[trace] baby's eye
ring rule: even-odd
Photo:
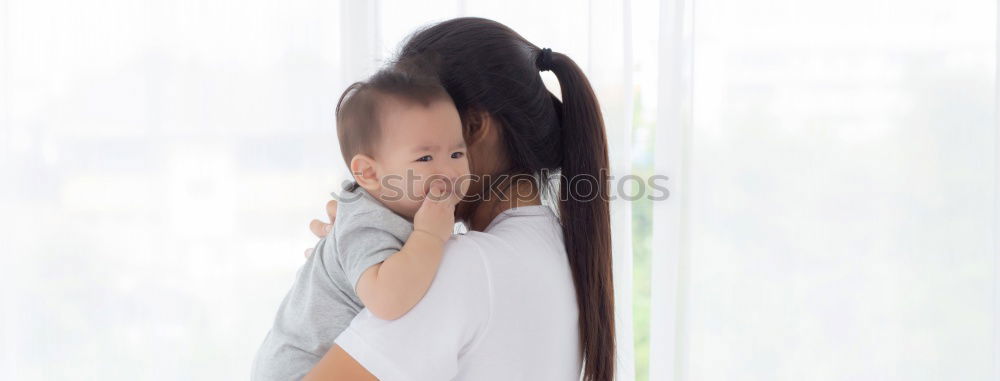
[[[455,152],[451,154],[451,158],[457,159],[460,158],[464,157],[464,152]]]
[[[417,159],[416,161],[420,162],[424,162],[431,161],[432,159],[431,155],[426,155]]]

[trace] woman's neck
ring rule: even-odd
[[[541,200],[537,186],[534,182],[524,181],[514,181],[513,186],[507,187],[506,191],[502,193],[501,197],[490,197],[476,205],[469,219],[469,229],[473,231],[484,231],[495,218],[505,211],[516,207],[541,205]]]

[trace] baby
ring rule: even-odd
[[[454,207],[466,190],[466,183],[458,180],[470,173],[461,122],[452,100],[438,82],[431,77],[396,69],[387,69],[377,73],[367,81],[353,84],[342,94],[336,113],[338,136],[342,154],[356,181],[342,192],[332,231],[317,244],[279,308],[274,324],[257,354],[251,375],[254,380],[297,380],[303,378],[333,344],[335,339],[363,308],[381,319],[390,320],[401,317],[421,299],[431,284],[443,253],[443,246],[454,230]]]

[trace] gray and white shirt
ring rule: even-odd
[[[412,232],[412,223],[393,212],[361,188],[351,191],[346,190],[341,194],[333,230],[316,244],[313,253],[299,271],[295,281],[279,308],[273,326],[258,351],[254,361],[251,378],[256,381],[281,380],[298,380],[305,376],[334,343],[335,339],[364,307],[355,292],[355,286],[363,272],[373,265],[380,263],[399,250]]]

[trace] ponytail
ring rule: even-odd
[[[568,57],[559,53],[542,51],[546,56],[542,68],[551,70],[558,79],[562,94],[560,127],[562,139],[560,194],[559,208],[565,246],[576,288],[579,317],[580,338],[585,363],[583,381],[612,381],[615,373],[616,354],[609,201],[609,164],[606,135],[602,115],[593,89],[580,68]]]
[[[414,33],[400,49],[396,62],[404,62],[430,54],[434,56],[437,74],[462,116],[482,111],[498,122],[507,173],[536,175],[544,178],[540,186],[543,190],[548,185],[547,176],[540,175],[557,168],[561,171],[559,211],[565,248],[576,291],[579,320],[579,336],[584,362],[583,381],[612,381],[615,375],[616,355],[609,202],[609,161],[603,120],[594,91],[580,68],[568,56],[537,47],[506,26],[492,20],[472,17],[463,17],[440,22]],[[562,94],[561,101],[549,92],[539,74],[539,70],[552,71],[558,79]],[[474,184],[483,192],[488,192],[488,184]]]

